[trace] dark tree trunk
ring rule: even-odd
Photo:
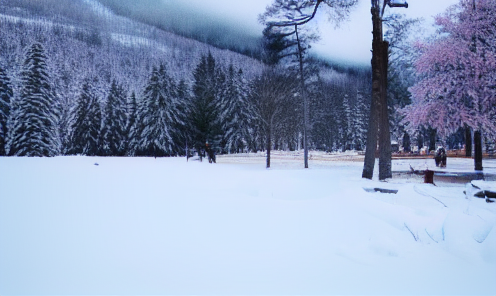
[[[362,178],[372,179],[375,163],[375,155],[377,147],[377,141],[379,122],[379,107],[378,100],[373,96],[378,92],[373,92],[372,100],[371,102],[369,122],[367,134],[366,146],[364,164]]]
[[[270,130],[267,135],[266,152],[266,168],[270,168],[270,164],[271,148],[271,135]]]
[[[371,110],[369,122],[369,129],[367,133],[367,141],[363,172],[361,177],[372,179],[375,162],[375,153],[377,145],[377,137],[379,132],[380,161],[379,162],[379,179],[383,180],[391,177],[391,144],[390,137],[386,91],[387,89],[387,67],[388,43],[383,41],[382,32],[382,20],[380,16],[380,9],[378,3],[373,3],[371,10],[373,27],[373,38],[372,47],[373,51],[372,62],[372,97]]]
[[[435,129],[429,129],[429,151],[435,151],[436,149],[436,141],[437,133]]]
[[[362,178],[372,179],[375,163],[375,154],[377,147],[377,141],[380,118],[381,106],[381,73],[380,60],[381,60],[379,52],[381,47],[382,35],[382,26],[379,14],[379,9],[373,6],[371,10],[373,27],[373,43],[372,41],[373,54],[371,62],[372,66],[372,96],[369,121],[369,125],[367,135],[366,147],[363,172],[362,174]]]
[[[465,130],[465,145],[466,155],[467,157],[471,157],[472,155],[472,138],[471,131],[470,127],[466,127]]]
[[[417,144],[420,152],[420,150],[424,145],[423,137],[423,133],[420,129],[417,140]]]
[[[384,180],[388,178],[392,178],[392,166],[391,141],[389,121],[389,115],[387,97],[387,76],[388,54],[389,43],[386,41],[381,42],[381,50],[379,54],[381,58],[379,61],[379,66],[382,74],[380,78],[381,84],[381,92],[380,96],[381,102],[379,137],[380,158],[379,159],[379,179]]]
[[[480,132],[479,130],[474,132],[475,155],[474,159],[475,169],[475,170],[480,171],[484,170],[483,169],[482,162],[483,157],[482,156],[482,143],[481,130]]]
[[[295,25],[295,30],[297,39],[298,47],[299,59],[300,75],[300,79],[301,95],[303,99],[304,105],[304,113],[303,134],[304,156],[304,167],[308,169],[308,141],[307,137],[308,127],[308,109],[306,89],[305,84],[305,80],[303,68],[303,50],[300,41],[298,31],[298,27],[299,26]]]
[[[406,132],[405,131],[403,138],[403,146],[404,152],[411,152],[411,143],[409,134]]]

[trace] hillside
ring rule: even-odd
[[[183,37],[116,15],[95,0],[87,0],[63,1],[51,0],[35,2],[31,1],[8,0],[0,2],[0,24],[2,28],[0,32],[0,51],[2,55],[1,62],[8,73],[16,73],[26,45],[36,41],[43,43],[50,59],[53,77],[58,77],[64,81],[59,93],[66,96],[74,93],[73,87],[77,86],[84,77],[93,76],[106,77],[107,82],[114,79],[128,86],[131,91],[140,91],[152,68],[160,63],[166,63],[167,67],[177,80],[191,81],[191,74],[200,57],[210,51],[216,60],[225,65],[232,63],[236,68],[241,68],[249,78],[260,71],[261,65],[258,61],[240,54],[216,48],[207,44]]]

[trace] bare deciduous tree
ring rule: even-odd
[[[264,135],[265,139],[267,158],[266,167],[270,169],[270,155],[274,138],[276,134],[280,132],[282,127],[287,120],[291,120],[291,113],[289,112],[294,105],[293,103],[297,85],[295,79],[289,75],[285,74],[279,68],[270,68],[265,70],[262,74],[253,80],[252,91],[250,97],[256,113],[257,119]]]

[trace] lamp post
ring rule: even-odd
[[[371,10],[373,27],[372,56],[372,95],[371,110],[367,135],[367,141],[363,172],[361,176],[372,180],[375,162],[375,153],[377,146],[377,137],[379,133],[379,147],[380,151],[379,160],[379,179],[384,180],[392,177],[391,164],[391,145],[387,99],[387,79],[388,53],[389,43],[383,40],[382,18],[387,4],[390,8],[401,7],[407,8],[408,4],[405,2],[401,3],[390,0],[384,0],[381,7],[379,0],[371,0]]]

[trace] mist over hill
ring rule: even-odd
[[[117,14],[170,32],[206,43],[222,49],[229,49],[258,59],[261,33],[257,35],[244,26],[234,24],[226,19],[220,18],[206,11],[201,11],[193,10],[186,6],[183,1],[177,0],[162,1],[160,0],[145,0],[141,1],[127,0],[98,0],[103,4]]]

